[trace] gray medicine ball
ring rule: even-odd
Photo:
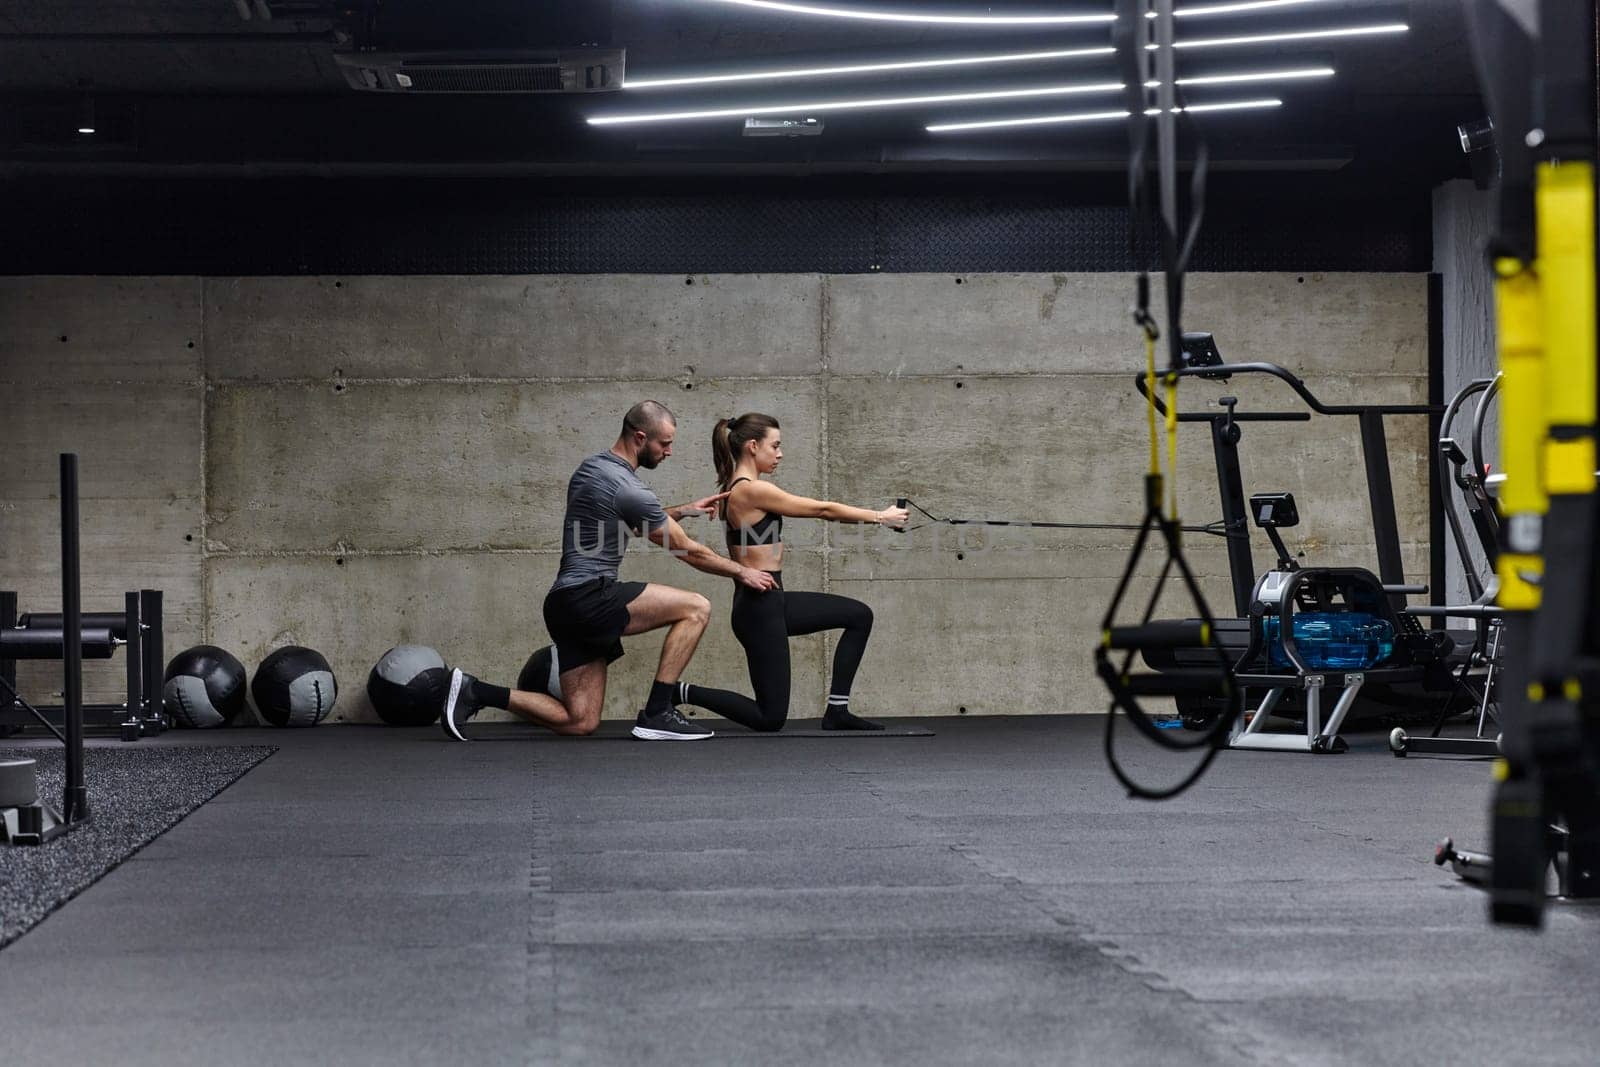
[[[337,696],[337,682],[326,659],[317,651],[299,646],[285,646],[274,651],[263,660],[251,683],[251,694],[264,721],[273,726],[303,727],[314,726],[325,718],[333,709]]]
[[[212,728],[230,723],[246,706],[246,671],[241,662],[229,652],[212,645],[191,647],[172,658],[165,670],[162,691],[163,708],[180,726],[188,728]]]
[[[387,651],[369,673],[366,692],[381,721],[394,726],[428,726],[440,717],[448,691],[451,673],[441,655],[431,647],[416,645],[399,645]]]
[[[558,700],[564,699],[560,683],[560,667],[554,646],[545,646],[535,651],[526,662],[519,675],[517,686],[519,690],[546,694]]]

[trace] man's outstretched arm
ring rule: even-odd
[[[679,522],[691,515],[714,517],[716,513],[716,505],[731,494],[727,492],[722,492],[686,504],[670,506],[664,509],[668,517]]]
[[[673,555],[696,569],[706,573],[729,577],[754,590],[763,591],[773,588],[775,581],[770,573],[741,565],[689,537],[676,520],[668,514],[667,523],[649,529],[646,535],[651,542],[666,548]]]

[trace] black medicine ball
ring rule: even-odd
[[[554,646],[544,646],[534,652],[526,662],[519,675],[517,685],[519,690],[546,694],[558,700],[563,700],[563,693],[560,684],[560,667]]]
[[[367,693],[376,712],[385,723],[398,726],[424,726],[432,724],[440,717],[448,691],[451,673],[440,654],[432,648],[418,645],[400,645],[388,650],[370,672],[367,682]]]
[[[337,682],[326,659],[317,651],[299,646],[286,646],[271,653],[260,665],[251,684],[251,694],[264,721],[273,726],[314,726],[325,718],[333,709],[337,696]]]
[[[212,645],[201,645],[185,650],[174,657],[166,667],[162,692],[163,708],[180,726],[190,728],[210,728],[225,725],[237,716],[246,706],[246,672],[240,661],[227,651]]]

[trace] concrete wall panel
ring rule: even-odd
[[[1128,380],[1097,375],[1088,376],[867,379],[835,379],[830,387],[830,489],[834,496],[862,506],[879,506],[904,493],[938,515],[1074,522],[1138,522],[1142,509],[1143,477],[1149,461],[1144,411]],[[1328,416],[1306,423],[1248,424],[1240,451],[1246,492],[1295,491],[1306,523],[1320,543],[1371,542],[1365,474],[1356,419]],[[1425,456],[1426,418],[1409,416],[1390,419],[1390,459],[1403,538],[1426,541],[1428,531]],[[1209,433],[1204,425],[1186,424],[1180,431],[1181,514],[1202,524],[1221,517]],[[1426,399],[1425,381],[1412,378],[1318,380],[1313,386],[1334,403],[1360,396],[1376,402],[1419,403]],[[1287,389],[1273,393],[1238,380],[1228,385],[1245,406],[1278,408]],[[1185,410],[1202,408],[1209,391],[1197,388],[1185,395]]]
[[[1138,399],[1120,380],[1099,375],[1042,379],[975,376],[961,379],[835,379],[830,386],[830,491],[842,500],[865,506],[883,506],[899,495],[908,496],[941,515],[1047,518],[1075,521],[1137,521],[1141,509],[1143,456],[1137,436],[1144,426]]]
[[[202,324],[200,279],[180,277],[134,278],[108,277],[0,277],[0,321],[6,324],[0,335],[0,381],[72,383],[84,381],[193,382],[200,378]]]
[[[820,404],[817,386],[804,380],[763,383],[712,382],[687,391],[666,382],[531,384],[356,384],[337,392],[330,386],[299,384],[228,386],[217,389],[209,410],[209,535],[217,552],[333,551],[339,548],[447,551],[474,548],[559,548],[567,480],[584,457],[611,447],[628,405],[647,396],[659,397],[677,412],[679,441],[671,458],[645,477],[666,504],[685,502],[715,491],[709,436],[716,417],[755,407],[771,410],[801,438],[819,438]],[[786,477],[797,492],[820,492],[816,454],[800,450],[786,466]]]
[[[1131,278],[1121,274],[981,274],[975,275],[909,274],[830,276],[826,279],[829,365],[835,373],[849,375],[1090,372],[1104,368],[1108,360],[1125,358],[1136,338],[1124,309],[1131,301]]]
[[[616,378],[697,380],[725,376],[757,377],[810,375],[819,370],[820,280],[816,275],[610,276],[521,276],[208,279],[206,309],[209,376],[219,380],[355,378]]]
[[[1427,276],[1419,274],[1225,274],[1199,273],[1188,277],[1185,292],[1185,329],[1213,331],[1224,358],[1231,362],[1267,361],[1281,364],[1305,378],[1362,374],[1426,375],[1428,354]]]
[[[883,276],[831,276],[826,280],[829,364],[834,373],[849,375],[1115,373],[1142,363],[1142,346],[1127,312],[1134,296],[1132,277],[1120,274],[998,274],[968,275],[916,274]],[[1300,374],[1347,373],[1355,367],[1375,373],[1427,373],[1427,280],[1421,275],[1333,274],[1219,274],[1190,275],[1186,292],[1185,328],[1214,332],[1225,358],[1234,362],[1265,360],[1285,364]],[[1153,291],[1155,313],[1162,314],[1159,282]]]

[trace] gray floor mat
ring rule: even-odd
[[[91,821],[42,846],[0,846],[0,947],[7,945],[276,750],[272,746],[159,747],[147,746],[122,748],[88,747],[85,752],[85,783],[89,791]],[[58,808],[64,779],[64,751],[60,745],[31,745],[0,748],[0,758],[32,758],[38,762],[39,794]]]

